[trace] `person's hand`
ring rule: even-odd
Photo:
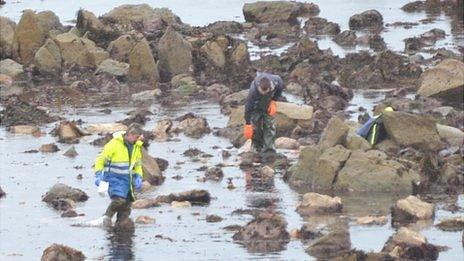
[[[269,115],[273,117],[274,116],[276,115],[277,111],[276,101],[272,100],[269,104],[268,109],[267,111]]]
[[[142,187],[142,182],[143,184],[142,177],[140,175],[136,174],[135,173],[134,180],[134,186],[137,191],[140,191]]]
[[[251,139],[253,136],[253,128],[251,124],[246,124],[244,127],[244,137],[247,139]]]
[[[97,187],[101,184],[100,183],[103,179],[103,171],[97,171],[95,174],[95,184]]]

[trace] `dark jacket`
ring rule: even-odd
[[[283,81],[280,76],[272,74],[266,73],[259,73],[258,71],[257,75],[250,85],[249,91],[245,106],[245,120],[248,125],[251,121],[251,113],[254,111],[259,111],[266,112],[269,104],[271,100],[276,101],[281,96],[284,85],[283,86]],[[262,78],[267,78],[273,83],[273,87],[268,94],[262,95],[258,90],[258,84]]]

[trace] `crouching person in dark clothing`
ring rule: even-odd
[[[258,73],[256,77],[251,84],[245,106],[245,120],[244,135],[246,139],[252,139],[253,148],[258,152],[268,153],[269,152],[275,152],[274,144],[276,132],[275,121],[275,117],[277,110],[276,101],[281,96],[283,88],[283,81],[279,76],[266,73]]]
[[[116,223],[120,222],[129,217],[131,212],[131,203],[135,200],[134,189],[140,191],[142,184],[143,171],[142,170],[142,136],[143,132],[141,124],[133,123],[128,128],[126,132],[117,132],[113,134],[113,138],[105,145],[102,152],[97,156],[94,167],[96,179],[95,183],[98,187],[101,181],[105,181],[109,183],[108,193],[111,199],[111,202],[103,216],[95,222],[106,226],[111,226],[111,219],[117,213],[117,218]]]

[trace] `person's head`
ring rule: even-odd
[[[258,91],[263,95],[268,94],[271,89],[271,82],[268,78],[264,77],[262,78],[261,78],[258,84]]]
[[[134,143],[141,138],[143,133],[143,129],[141,125],[137,123],[133,123],[129,125],[127,130],[125,134],[125,137],[126,141],[133,144]]]

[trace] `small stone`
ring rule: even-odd
[[[153,224],[155,223],[155,219],[151,217],[147,216],[139,216],[138,218],[137,216],[135,223],[140,224]]]
[[[364,217],[360,217],[356,219],[357,224],[362,225],[385,225],[387,222],[387,217],[385,216],[366,216]]]
[[[172,201],[171,204],[172,207],[175,208],[187,208],[192,206],[190,202],[188,201]]]
[[[81,174],[79,174],[75,177],[79,180],[82,180],[83,179],[83,175]]]
[[[221,168],[217,167],[210,167],[212,168],[208,168],[205,174],[205,178],[209,180],[219,181],[219,180],[223,178],[224,174]]]
[[[225,158],[229,158],[231,156],[230,152],[226,150],[222,150],[222,157]]]
[[[464,230],[464,216],[460,216],[462,217],[457,217],[444,220],[441,221],[437,224],[435,226],[442,230],[447,231],[459,231]]]
[[[78,155],[77,151],[76,151],[74,146],[73,146],[67,150],[63,155],[67,157],[73,158],[77,156]]]
[[[299,229],[292,229],[290,232],[290,236],[291,238],[295,238],[296,239],[301,238],[301,234]]]
[[[262,167],[259,172],[260,176],[263,178],[270,178],[274,177],[275,172],[274,169],[269,166],[265,165],[267,166]]]
[[[39,127],[31,125],[13,125],[15,126],[10,126],[8,130],[12,133],[17,134],[28,134],[33,135],[36,133],[40,133],[40,131]]]
[[[41,258],[42,261],[65,260],[82,261],[86,259],[85,255],[82,252],[64,245],[56,244],[52,244],[52,245],[46,248],[43,252],[43,254]]]
[[[52,144],[45,144],[40,147],[39,151],[43,153],[53,153],[59,151],[59,149],[55,144],[51,143]]]
[[[132,204],[132,208],[137,209],[144,209],[153,207],[158,206],[159,206],[159,203],[154,199],[138,199]]]
[[[294,150],[299,148],[299,144],[297,140],[286,137],[280,137],[275,140],[275,145],[277,149],[283,149]]]
[[[316,193],[306,193],[303,197],[302,201],[298,204],[297,208],[297,212],[304,216],[316,214],[323,214],[340,212],[342,208],[342,203],[340,197],[331,197],[327,195],[324,195]]]
[[[220,222],[224,219],[223,218],[217,215],[207,215],[206,218],[206,222],[213,223]]]
[[[4,197],[5,195],[6,197],[6,194],[2,189],[0,186],[0,198]]]

